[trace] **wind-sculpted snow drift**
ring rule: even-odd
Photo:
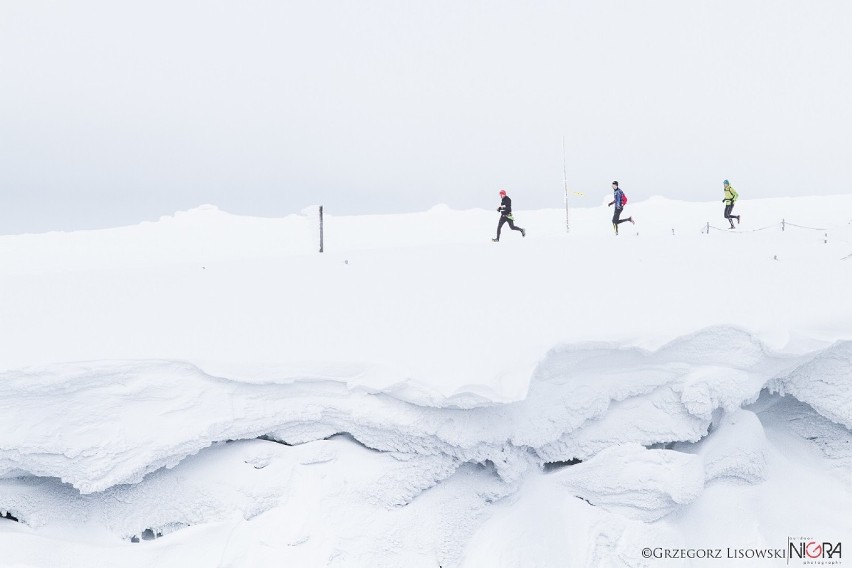
[[[8,411],[0,414],[0,507],[34,528],[56,522],[95,522],[125,539],[149,528],[161,533],[184,526],[226,520],[236,512],[247,520],[287,500],[299,468],[337,460],[343,434],[387,457],[358,491],[359,498],[389,511],[415,502],[423,492],[462,473],[481,489],[470,494],[486,503],[512,495],[526,478],[549,464],[557,487],[609,512],[645,522],[656,521],[699,497],[707,483],[723,478],[756,484],[766,478],[766,442],[758,411],[743,410],[771,391],[789,394],[810,405],[834,431],[825,428],[821,446],[832,459],[849,461],[849,378],[852,374],[852,343],[842,341],[815,353],[795,355],[772,353],[746,331],[721,326],[676,340],[653,352],[604,344],[565,345],[552,349],[537,365],[526,397],[518,402],[461,409],[451,406],[427,406],[309,376],[294,382],[253,384],[212,377],[192,365],[165,361],[136,361],[77,363],[7,372],[0,375],[0,400]],[[457,561],[461,544],[446,536],[445,562]],[[454,538],[472,529],[476,514],[468,512]],[[250,475],[248,486],[230,480]],[[499,477],[482,475],[492,468]]]

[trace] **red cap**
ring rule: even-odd
[[[501,189],[499,192],[500,195],[504,195],[504,196],[506,195],[506,191],[505,189]]]

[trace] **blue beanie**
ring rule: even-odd
[[[723,182],[724,185],[729,185],[729,180],[725,179]]]

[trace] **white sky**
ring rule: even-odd
[[[334,214],[423,210],[441,202],[456,208],[495,207],[499,187],[508,189],[516,209],[562,207],[562,135],[566,140],[569,187],[587,194],[576,205],[597,205],[616,178],[633,201],[658,194],[689,200],[721,200],[721,180],[728,177],[743,197],[844,193],[852,176],[852,63],[852,3],[847,0],[663,0],[499,2],[421,1],[74,1],[0,0],[0,233],[123,225],[211,202],[232,213],[281,216],[321,202]]]

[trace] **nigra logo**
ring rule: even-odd
[[[819,542],[812,540],[806,542],[802,541],[797,543],[791,542],[788,543],[788,558],[811,559],[822,558],[826,558],[830,559],[835,558],[839,559],[842,558],[841,551],[841,541],[834,544],[827,542]]]

